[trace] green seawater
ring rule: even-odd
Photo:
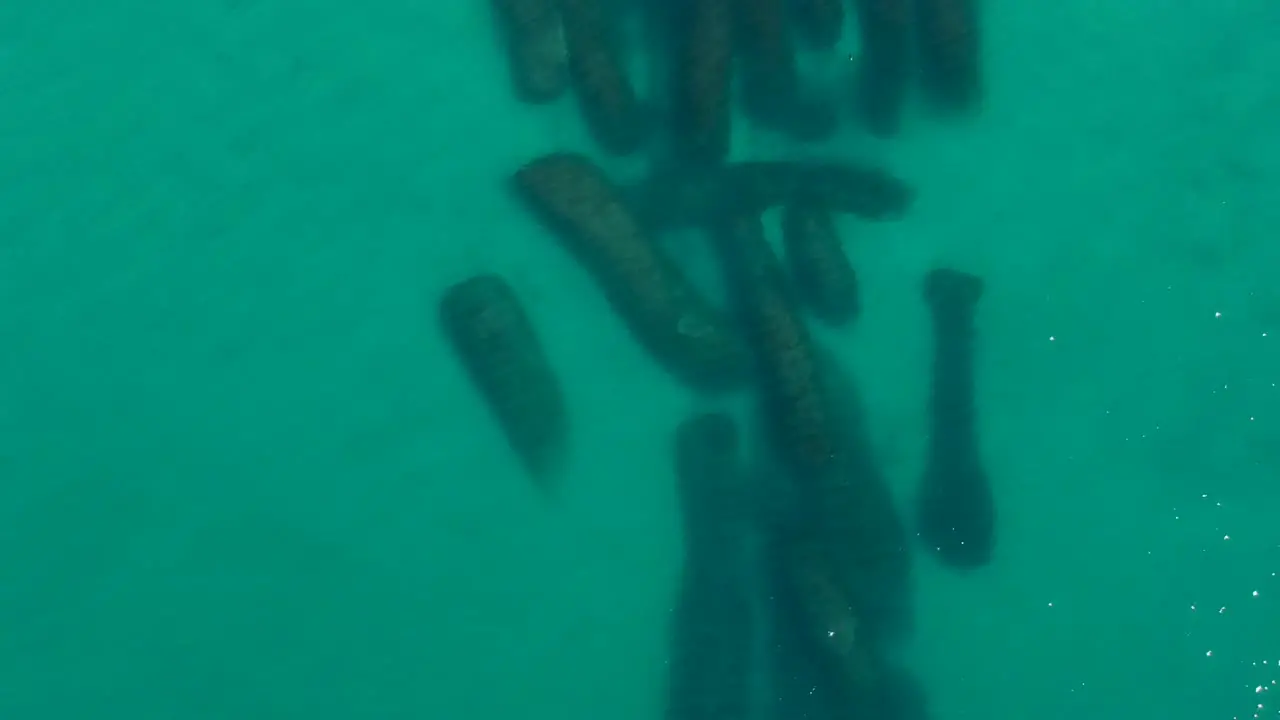
[[[12,0],[0,5],[0,720],[220,720],[224,719],[645,720],[662,716],[667,625],[682,552],[669,446],[675,425],[692,411],[742,404],[696,398],[666,376],[629,335],[587,274],[518,205],[505,182],[519,164],[548,150],[594,150],[571,100],[534,108],[514,101],[486,2],[238,0]],[[999,507],[998,551],[987,569],[957,575],[918,555],[917,634],[906,654],[938,720],[1268,719],[1280,711],[1280,482],[1280,137],[1280,5],[1273,0],[985,2],[986,98],[975,117],[950,122],[913,111],[899,138],[872,141],[850,124],[830,144],[801,146],[738,122],[736,157],[845,156],[882,161],[917,187],[917,205],[898,223],[841,222],[862,283],[862,316],[850,331],[814,330],[857,380],[877,454],[907,516],[924,456],[931,343],[919,278],[941,264],[983,276],[977,367],[983,448]],[[572,451],[555,497],[540,493],[522,472],[436,326],[436,303],[443,288],[477,272],[500,272],[519,293],[565,386],[572,420]],[[715,280],[711,255],[691,241],[674,250],[700,283]],[[838,78],[844,67],[816,62],[814,77]],[[610,172],[635,173],[639,162],[613,159]]]

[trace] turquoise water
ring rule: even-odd
[[[46,2],[0,6],[0,701],[0,718],[652,718],[661,713],[667,619],[681,556],[669,434],[689,411],[709,407],[664,377],[600,300],[592,281],[517,206],[501,184],[515,166],[547,150],[589,148],[572,102],[534,109],[513,101],[484,2],[390,0],[327,4],[280,0]],[[871,142],[851,129],[823,150],[883,160],[918,187],[919,203],[901,223],[849,226],[849,248],[862,279],[864,314],[852,332],[821,334],[861,383],[877,451],[904,502],[920,471],[928,395],[929,332],[918,279],[936,263],[962,267],[986,278],[978,365],[984,445],[1001,512],[997,558],[987,570],[963,577],[919,561],[919,633],[909,653],[939,719],[1163,717],[1202,720],[1275,716],[1280,705],[1280,531],[1276,530],[1280,304],[1277,226],[1280,6],[1271,0],[1098,3],[990,3],[986,3],[989,93],[981,116],[962,124],[916,119],[894,142]],[[574,447],[559,499],[548,503],[523,475],[435,327],[435,302],[444,286],[483,270],[502,273],[521,295],[567,388]],[[734,152],[749,158],[797,150],[741,123]]]

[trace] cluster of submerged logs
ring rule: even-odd
[[[493,0],[518,97],[532,104],[550,102],[573,90],[597,144],[610,156],[663,147],[642,179],[620,182],[587,153],[556,150],[533,159],[513,171],[510,184],[529,212],[594,280],[604,300],[650,356],[691,391],[707,399],[752,393],[761,412],[749,425],[717,411],[686,418],[674,431],[674,463],[684,523],[685,563],[673,620],[668,720],[743,717],[753,710],[775,718],[921,718],[926,710],[920,685],[903,665],[900,649],[912,631],[911,524],[900,514],[868,440],[853,383],[812,337],[810,321],[844,328],[861,314],[857,277],[837,231],[840,215],[873,222],[903,218],[915,196],[909,184],[881,168],[844,160],[731,160],[731,125],[738,116],[804,140],[831,135],[841,114],[838,102],[807,85],[798,68],[800,52],[833,52],[848,24],[841,0]],[[929,454],[916,496],[914,532],[943,564],[965,570],[989,563],[994,545],[995,505],[982,465],[975,417],[974,328],[982,280],[959,270],[937,268],[922,281],[922,296],[933,316],[934,344]],[[560,381],[517,294],[504,279],[487,273],[447,288],[439,307],[445,333],[529,473],[548,491],[570,450],[568,412]],[[858,49],[846,96],[870,133],[896,134],[913,80],[941,106],[960,110],[975,104],[980,88],[975,0],[853,0]],[[702,232],[723,269],[727,298],[714,298],[692,281],[661,239],[676,228]],[[638,17],[663,90],[644,101],[631,77],[624,27]],[[766,220],[777,209],[780,242],[772,242]]]
[[[624,194],[587,156],[554,152],[531,161],[515,173],[515,185],[533,211],[597,281],[602,296],[656,361],[697,392],[711,396],[745,390],[757,397],[769,471],[747,469],[740,423],[719,412],[689,418],[676,429],[675,463],[685,523],[686,561],[675,617],[670,718],[699,718],[749,702],[765,657],[778,717],[842,717],[850,708],[875,709],[868,717],[918,718],[923,711],[920,687],[898,663],[895,650],[911,631],[911,551],[908,531],[869,445],[851,384],[811,337],[806,314],[839,325],[858,313],[856,284],[832,231],[829,206],[807,194],[784,203],[782,230],[789,270],[768,241],[760,207],[748,203],[707,216],[707,233],[721,260],[729,291],[727,311],[702,292],[654,240]],[[994,536],[994,503],[981,463],[974,410],[973,335],[982,280],[962,272],[941,268],[926,275],[921,293],[932,313],[935,337],[929,457],[917,497],[916,532],[943,562],[962,569],[989,562]],[[561,386],[514,291],[499,277],[485,274],[452,286],[441,303],[442,318],[455,347],[531,473],[549,483],[568,446],[566,412]],[[866,197],[901,198],[880,174],[859,177],[825,168],[796,167],[786,173],[808,178],[843,178],[823,191],[839,197],[869,182],[854,207],[872,207]],[[769,508],[756,503],[769,492],[782,488],[788,501]]]
[[[913,84],[938,108],[959,113],[976,105],[981,93],[978,0],[852,0],[854,23],[846,19],[845,0],[493,0],[515,91],[522,100],[535,104],[549,103],[572,91],[595,140],[610,154],[627,155],[642,149],[664,130],[674,155],[686,162],[718,162],[729,156],[736,107],[745,118],[803,141],[833,135],[847,106],[867,131],[886,138],[898,132]],[[849,25],[857,24],[856,52],[848,56],[850,70],[837,88],[818,88],[799,71],[805,55],[836,55]],[[635,78],[639,65],[654,79],[647,98]],[[636,45],[652,50],[647,53],[628,52]]]

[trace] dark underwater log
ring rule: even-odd
[[[913,31],[913,0],[855,0],[861,43],[855,90],[857,108],[868,131],[880,138],[897,134],[911,76]]]
[[[525,102],[539,104],[554,101],[563,94],[568,84],[567,57],[560,15],[556,7],[556,0],[492,0],[506,51],[513,84],[517,97]]]
[[[785,254],[799,296],[819,319],[828,324],[837,326],[846,324],[855,318],[859,309],[859,300],[857,276],[845,252],[830,211],[816,203],[800,200],[788,204],[784,209],[782,225]]]
[[[923,291],[933,316],[934,348],[929,456],[918,499],[919,534],[945,565],[961,568],[975,568],[989,563],[993,552],[996,514],[992,491],[981,460],[975,413],[974,351],[973,347],[976,307],[984,288],[980,278],[958,271],[943,269],[928,273]]]
[[[754,213],[739,213],[723,218],[715,234],[729,285],[755,359],[756,374],[766,431],[786,466],[805,490],[822,480],[837,465],[840,452],[840,432],[825,393],[809,333],[799,315],[783,268],[765,237],[761,217]]]
[[[869,629],[856,604],[847,596],[822,546],[826,544],[804,530],[776,538],[771,611],[774,617],[772,649],[772,719],[783,720],[802,718],[813,720],[840,720],[851,717],[865,717],[880,720],[924,720],[909,711],[921,704],[909,695],[917,686],[901,682],[912,679],[892,664],[879,636]]]
[[[770,114],[777,111],[779,106],[793,103],[798,93],[799,83],[795,48],[791,35],[785,0],[736,0],[736,44],[743,60],[744,74],[744,95],[749,112]]]
[[[845,21],[844,0],[791,0],[791,7],[796,26],[805,38],[814,46],[825,49],[833,48],[841,38]]]
[[[820,102],[804,95],[797,66],[797,55],[787,0],[735,0],[736,12],[735,44],[742,62],[742,95],[746,113],[766,126],[788,134],[802,141],[823,139],[833,135],[839,123],[834,105]]]
[[[639,100],[633,83],[620,56],[617,35],[604,0],[557,0],[560,4],[571,79],[588,127],[596,140],[607,152],[618,155],[628,155],[638,150],[647,139],[651,125],[650,117]]]
[[[676,472],[684,529],[685,561],[673,621],[667,720],[739,720],[750,715],[754,650],[760,636],[754,621],[755,572],[749,541],[756,509],[749,503],[753,496],[739,460],[739,433],[733,421],[725,414],[704,414],[685,420],[676,431]]]
[[[734,59],[732,11],[734,0],[678,0],[670,14],[676,60],[673,66],[674,143],[676,152],[683,163],[697,165],[722,162],[729,153],[731,136],[733,63]]]
[[[768,715],[771,720],[845,720],[849,718],[871,718],[875,720],[928,720],[928,699],[917,678],[895,661],[893,651],[887,651],[878,638],[865,632],[865,622],[828,576],[813,561],[820,557],[794,548],[778,565],[772,610],[775,615],[771,662],[772,706]]]
[[[843,370],[829,353],[821,352],[819,356],[823,382],[841,435],[839,472],[833,472],[813,490],[812,518],[820,530],[838,582],[857,612],[862,641],[875,649],[898,645],[914,631],[913,560],[908,530],[874,450],[868,427],[868,418],[854,379]]]
[[[909,208],[914,199],[914,191],[902,181],[883,169],[846,162],[829,161],[801,164],[797,189],[806,198],[837,212],[849,213],[868,220],[889,220],[901,218]]]
[[[790,543],[784,554],[785,580],[790,583],[798,613],[798,626],[809,649],[817,654],[818,666],[831,681],[839,685],[843,691],[864,690],[876,682],[873,657],[862,633],[861,621],[853,604],[837,580],[823,547],[825,543],[804,540]]]
[[[877,647],[907,636],[913,628],[911,601],[911,564],[906,530],[868,441],[856,398],[831,361],[820,354],[798,313],[792,290],[780,263],[766,240],[759,215],[736,214],[724,218],[716,236],[731,291],[755,359],[755,376],[764,431],[794,487],[799,524],[812,527],[813,536],[804,539],[818,545],[830,566],[831,578],[853,609],[863,639]]]
[[[708,226],[729,213],[759,213],[797,201],[812,202],[831,211],[852,214],[870,221],[894,220],[904,216],[914,201],[914,190],[905,182],[883,169],[851,162],[832,161],[819,163],[780,161],[753,161],[726,164],[720,167],[700,169],[672,168],[655,172],[627,190],[627,196],[648,229],[655,232],[692,226]]]
[[[724,169],[725,194],[737,207],[766,209],[795,201],[811,202],[835,212],[848,213],[870,220],[887,220],[900,218],[913,202],[914,194],[909,186],[883,169],[849,162],[809,162],[758,161],[731,164]]]
[[[515,173],[515,186],[528,204],[595,279],[613,307],[645,347],[672,373],[699,389],[712,391],[730,389],[743,384],[749,360],[745,346],[737,331],[666,255],[650,240],[616,188],[599,167],[582,154],[552,153],[531,161]]]
[[[772,702],[765,716],[770,720],[845,720],[849,715],[849,708],[842,704],[838,688],[832,688],[825,677],[821,653],[815,650],[810,632],[796,603],[790,597],[789,580],[779,576],[775,581],[769,617],[773,625],[768,662],[770,689]]]
[[[925,92],[938,106],[951,111],[963,111],[969,109],[979,101],[982,91],[980,18],[977,0],[915,0],[917,21],[917,45],[919,49],[922,82]]]
[[[928,720],[932,715],[927,693],[919,678],[904,668],[886,661],[882,661],[879,668],[877,685],[867,697],[861,698],[860,706],[867,717],[881,718],[883,720]]]
[[[508,441],[528,471],[545,487],[551,482],[550,477],[561,463],[566,448],[568,432],[567,413],[560,383],[553,371],[529,318],[509,285],[499,276],[484,273],[449,287],[440,301],[439,314],[445,333],[475,385],[500,423]]]

